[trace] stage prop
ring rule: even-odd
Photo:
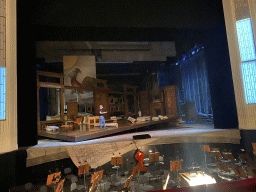
[[[65,77],[65,86],[80,86],[85,78],[88,77],[96,78],[96,67],[95,56],[63,56],[63,69]]]
[[[63,124],[64,118],[64,110],[63,97],[64,79],[64,75],[55,73],[38,71],[37,74],[37,98],[38,106],[37,110],[38,118],[38,130],[40,131],[44,130],[45,131],[47,126],[59,126]],[[45,95],[45,97],[43,98],[39,96]],[[48,118],[50,114],[52,118]]]
[[[127,118],[132,115],[137,115],[138,113],[138,107],[137,94],[137,90],[136,92],[137,87],[136,86],[124,85],[124,92],[125,108],[125,115]]]
[[[105,123],[106,127],[111,127],[118,128],[118,123],[106,123],[108,122]],[[94,127],[100,127],[100,123],[96,123],[95,125],[94,123]],[[112,121],[110,120],[105,120],[108,121]]]
[[[105,110],[109,112],[103,116],[106,118],[106,127],[113,130],[118,129],[108,133],[111,134],[136,128],[124,123],[127,128],[121,130],[117,120],[116,114],[121,115],[117,118],[121,119],[125,117],[135,126],[135,124],[141,124],[141,127],[152,125],[161,121],[172,120],[177,121],[178,118],[177,113],[176,86],[168,86],[156,91],[137,93],[137,86],[123,85],[123,92],[116,92],[109,89],[106,80],[96,79],[94,72],[92,58],[76,56],[66,56],[64,64],[64,74],[39,71],[37,73],[37,90],[38,112],[38,134],[41,136],[48,136],[56,139],[69,140],[70,135],[64,133],[75,132],[71,137],[77,138],[81,136],[86,139],[89,134],[99,133],[99,105],[103,105]],[[138,116],[138,108],[141,107],[142,113],[147,116]],[[90,67],[86,66],[83,60],[88,61]],[[179,126],[178,123],[168,125],[170,126]],[[105,136],[101,133],[95,137]],[[100,131],[107,133],[108,129]],[[111,118],[112,113],[115,118]]]
[[[167,86],[163,88],[158,90],[150,91],[152,92],[146,91],[142,91],[139,93],[139,97],[140,105],[142,116],[147,116],[151,115],[153,117],[158,117],[163,118],[162,117],[166,116],[169,118],[178,118],[177,95],[176,91],[177,87],[175,86]]]
[[[72,119],[70,118],[74,117],[78,115],[78,102],[67,102],[67,119]]]
[[[109,110],[110,116],[123,115],[125,115],[125,96],[124,92],[116,92],[110,91],[108,96]]]
[[[93,124],[83,121],[88,119],[88,114],[90,112],[95,114],[98,113],[98,107],[94,108],[94,104],[103,104],[107,107],[108,106],[107,97],[108,91],[106,83],[108,81],[92,78],[85,77],[83,83],[78,86],[71,84],[71,86],[64,86],[64,75],[62,74],[48,72],[38,71],[37,74],[37,85],[38,89],[37,93],[38,111],[38,131],[44,131],[48,133],[56,133],[65,131],[76,130],[85,131],[87,126],[89,128],[97,122],[91,123]],[[91,82],[90,86],[87,86],[86,82],[87,80]],[[110,126],[118,127],[117,121],[116,124],[111,124]],[[77,74],[80,70],[76,69]]]
[[[57,126],[46,126],[45,130],[46,128],[46,133],[58,133],[59,131],[59,127]]]
[[[150,99],[148,91],[141,91],[139,94],[139,99],[140,105],[141,115],[143,116],[147,116],[151,115],[150,108]]]

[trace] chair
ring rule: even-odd
[[[236,161],[236,160],[231,152],[222,152],[223,158],[231,161],[232,162]]]
[[[256,143],[252,143],[253,151],[253,155],[256,156]]]
[[[111,183],[107,181],[102,181],[104,182],[100,182],[99,181],[98,186],[101,192],[102,191],[108,191],[110,188]]]
[[[104,190],[105,188],[106,191],[110,189],[110,185],[111,183],[110,182],[106,182]]]
[[[77,185],[77,190],[79,191],[83,189],[86,189],[84,185]]]
[[[256,169],[252,168],[253,167],[248,167],[247,170],[250,176],[254,178],[255,176],[256,178]]]
[[[144,191],[150,191],[154,190],[154,187],[151,185],[143,185],[143,187],[141,189]]]
[[[229,169],[227,164],[223,162],[216,162],[216,164],[219,168],[221,172],[226,172],[231,173],[231,170]]]
[[[26,183],[24,187],[25,187],[26,190],[30,190],[33,186],[33,184],[31,183]]]
[[[241,178],[248,178],[245,172],[241,166],[233,165],[231,165],[232,168],[236,175]]]
[[[251,157],[246,154],[239,154],[239,156],[241,163],[248,163],[252,162],[252,161]]]
[[[147,177],[144,175],[140,175],[138,179],[139,187],[140,191],[150,191],[154,189],[154,187],[150,185],[145,184],[148,183],[148,177]]]
[[[77,189],[77,184],[76,183],[72,183],[70,187],[70,191],[78,190]]]
[[[47,192],[47,188],[44,184],[44,186],[40,187],[39,191],[42,192]]]
[[[80,131],[83,131],[83,117],[77,117],[74,123],[78,125],[80,127]]]
[[[88,117],[88,121],[87,125],[90,131],[91,126],[94,127],[95,121],[95,117]]]
[[[100,119],[99,116],[95,116],[95,124],[96,124],[100,123]]]
[[[65,176],[65,178],[71,180],[72,176],[75,176],[72,174],[68,174],[70,175]]]
[[[64,171],[65,176],[66,175],[70,173],[71,173],[72,169],[70,168],[65,168]]]
[[[109,185],[117,187],[118,186],[122,183],[116,179],[116,175],[114,174],[113,174],[111,176],[111,184]]]
[[[162,174],[163,174],[163,171],[159,170],[153,172],[153,177],[157,179],[160,179]]]
[[[148,183],[148,177],[144,175],[139,175],[138,181],[141,185],[142,184]]]
[[[73,183],[77,183],[78,181],[78,177],[74,175],[71,177],[71,182]]]
[[[219,160],[223,158],[220,152],[221,151],[210,151],[211,156],[215,159],[216,162],[217,158]]]

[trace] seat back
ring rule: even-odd
[[[73,191],[77,189],[77,184],[76,183],[72,183],[70,187],[70,191]]]

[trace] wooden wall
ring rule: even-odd
[[[235,8],[232,0],[223,0],[224,12],[226,27],[229,49],[231,64],[232,74],[234,86],[236,102],[237,110],[239,125],[239,129],[256,129],[256,104],[246,104],[244,91],[242,75],[241,68],[241,62],[239,48],[236,27]],[[256,10],[256,4],[254,0],[249,0],[250,9],[251,13],[252,21],[254,28],[254,39],[256,36],[256,14],[255,16]]]
[[[16,67],[17,61],[17,57],[16,52],[17,54],[16,35],[16,0],[10,1],[1,0],[1,6],[6,2],[6,41],[6,119],[0,122],[0,153],[8,152],[14,150],[18,148],[17,143],[17,72]],[[0,61],[3,62],[3,60]]]

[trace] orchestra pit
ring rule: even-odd
[[[70,192],[75,191],[89,192],[200,191],[252,191],[256,184],[256,168],[255,164],[256,146],[256,88],[255,84],[256,64],[255,34],[256,28],[256,2],[252,0],[210,0],[189,1],[185,0],[141,1],[123,1],[35,0],[27,4],[19,0],[0,0],[0,179],[0,191]]]

